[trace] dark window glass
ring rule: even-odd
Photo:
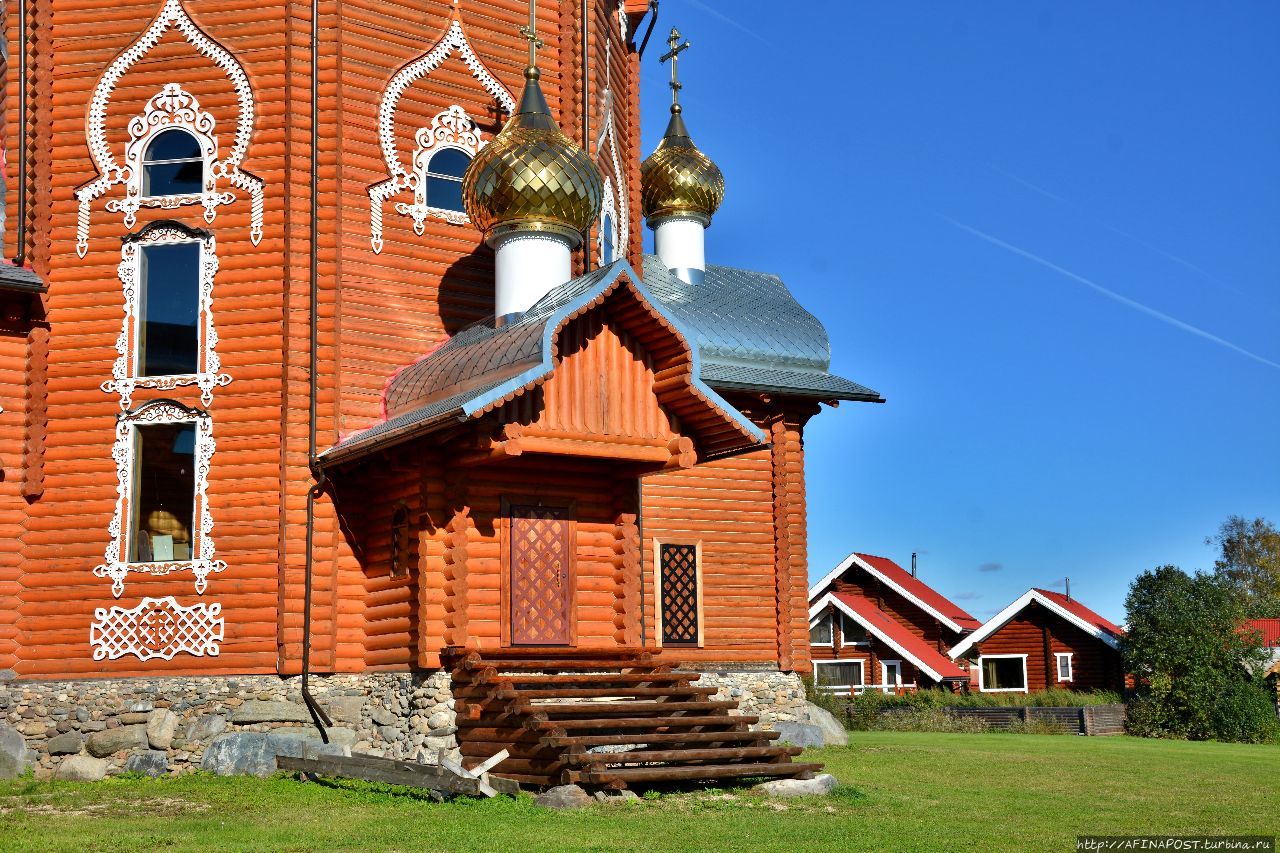
[[[841,631],[843,644],[850,644],[863,643],[867,641],[867,633],[864,627],[856,621],[845,614],[841,613]]]
[[[824,662],[817,665],[818,680],[819,684],[835,686],[863,686],[863,664],[859,662],[829,663]]]
[[[409,527],[409,514],[407,508],[400,506],[393,512],[392,525],[391,558],[390,575],[397,578],[406,577],[409,573],[410,546]]]
[[[612,217],[606,213],[601,222],[603,253],[602,260],[604,264],[611,264],[615,259],[615,249],[613,235],[613,222]]]
[[[457,149],[445,148],[435,153],[428,162],[427,171],[427,204],[432,207],[461,212],[465,210],[462,198],[462,178],[471,161],[467,154]]]
[[[810,637],[811,643],[824,644],[829,644],[833,643],[832,622],[831,614],[827,614],[820,618],[818,622],[813,625],[810,630]]]
[[[142,274],[138,369],[141,376],[157,376],[197,373],[200,257],[201,247],[197,242],[146,246],[142,248]]]
[[[1026,689],[1026,685],[1023,658],[983,658],[982,662],[983,670],[983,687],[988,690],[1001,689]]]
[[[144,179],[143,194],[147,196],[158,196],[196,194],[203,192],[203,161],[198,140],[188,132],[178,129],[171,129],[162,132],[152,139],[144,155]]]
[[[191,560],[195,486],[194,471],[195,423],[142,425],[136,428],[135,462],[133,492],[134,502],[130,535],[130,562]]]

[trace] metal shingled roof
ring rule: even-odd
[[[695,347],[695,361],[708,394],[720,400],[710,389],[768,391],[826,400],[883,401],[875,391],[827,372],[830,356],[828,336],[820,322],[796,302],[778,276],[710,265],[703,283],[691,286],[671,274],[655,256],[646,256],[641,292]],[[549,335],[559,322],[596,298],[624,271],[637,278],[623,260],[566,283],[552,291],[514,321],[495,329],[492,318],[468,327],[392,378],[384,397],[387,419],[347,438],[322,455],[331,459],[357,454],[362,450],[424,432],[444,419],[467,417],[551,371]],[[745,417],[725,403],[724,407],[745,423]]]
[[[45,283],[34,271],[8,263],[0,263],[0,290],[30,293],[44,293],[47,289]]]

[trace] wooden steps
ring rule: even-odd
[[[620,789],[632,784],[765,777],[810,777],[821,765],[793,762],[800,749],[775,743],[779,733],[750,730],[758,717],[736,714],[738,702],[712,699],[716,689],[692,685],[699,673],[678,671],[651,649],[508,649],[489,651],[449,648],[441,655],[452,676],[458,711],[458,736],[465,768],[504,748],[511,754],[492,774],[528,786],[545,787],[572,782]]]

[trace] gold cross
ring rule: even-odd
[[[679,54],[688,49],[691,45],[687,40],[681,43],[682,36],[674,26],[668,39],[668,44],[671,49],[660,57],[660,63],[671,62],[671,81],[669,85],[672,90],[673,106],[678,104],[678,94],[682,87],[678,77],[678,60]]]
[[[519,28],[520,35],[529,42],[529,67],[536,67],[537,50],[544,46],[543,42],[538,36],[536,26],[536,0],[530,0],[529,9],[529,24]]]

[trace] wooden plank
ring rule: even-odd
[[[571,781],[579,781],[591,784],[606,784],[617,781],[624,782],[696,780],[753,777],[758,776],[793,777],[816,772],[825,766],[819,763],[809,764],[789,762],[778,764],[706,765],[687,767],[648,767],[611,769],[600,771],[568,771]]]
[[[648,744],[711,743],[748,743],[769,741],[780,738],[780,733],[773,731],[723,731],[712,732],[606,734],[590,734],[571,736],[545,736],[540,740],[544,745],[555,747],[586,747],[604,745]]]
[[[665,717],[584,719],[531,721],[529,727],[536,730],[559,729],[656,729],[663,728],[743,726],[758,723],[758,716],[736,716],[727,714],[719,716],[669,716]]]
[[[610,701],[583,703],[551,703],[532,705],[523,703],[516,708],[523,711],[534,711],[546,714],[548,718],[556,718],[568,715],[594,715],[598,717],[616,714],[633,716],[650,713],[669,716],[674,712],[711,712],[737,709],[739,703],[735,700],[729,701],[706,701],[638,702]]]
[[[295,758],[280,756],[277,760],[278,766],[283,769],[328,776],[359,779],[367,781],[388,783],[475,796],[481,793],[479,780],[456,774],[443,768],[426,765],[405,766],[411,763],[373,757],[357,757],[328,756],[316,759]]]
[[[638,750],[616,753],[569,753],[564,756],[564,762],[571,765],[582,766],[621,764],[636,764],[681,761],[733,761],[750,758],[763,758],[777,760],[797,755],[804,751],[802,747],[776,746],[761,747],[730,747],[695,749]]]

